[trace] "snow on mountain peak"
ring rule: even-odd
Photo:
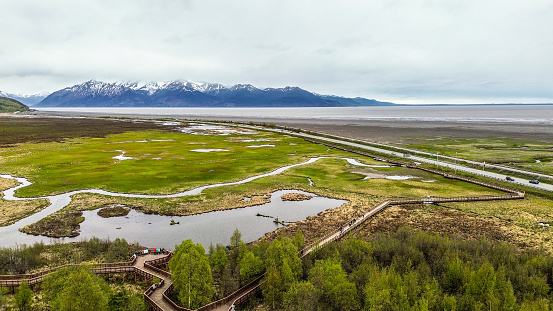
[[[91,80],[81,84],[66,88],[62,91],[69,92],[74,92],[84,96],[117,96],[129,91],[137,91],[145,93],[150,97],[160,91],[175,91],[198,92],[215,95],[220,94],[221,91],[241,91],[252,92],[259,91],[270,92],[274,91],[281,92],[286,92],[302,90],[296,87],[274,88],[268,88],[260,89],[250,84],[238,84],[231,86],[226,86],[216,83],[199,82],[187,80],[176,80],[161,82],[125,82],[121,83],[117,82],[104,82],[95,80]]]

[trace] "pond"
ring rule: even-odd
[[[280,190],[271,194],[271,202],[261,205],[186,216],[167,216],[142,213],[132,209],[127,216],[104,218],[97,215],[98,209],[83,212],[85,220],[81,225],[80,235],[72,238],[51,238],[43,236],[28,235],[17,230],[25,223],[32,223],[42,218],[52,210],[45,210],[10,226],[0,227],[0,246],[7,247],[24,244],[28,245],[41,241],[47,244],[72,242],[95,237],[106,239],[124,238],[129,242],[137,242],[142,245],[150,247],[160,247],[172,249],[184,239],[191,239],[196,243],[201,243],[207,249],[210,243],[227,245],[234,230],[238,229],[242,234],[242,239],[246,242],[255,241],[265,234],[283,226],[273,222],[274,218],[286,222],[294,222],[304,220],[309,216],[316,215],[328,209],[337,208],[348,201],[322,197],[306,192],[294,190]],[[281,201],[281,195],[292,192],[305,194],[313,196],[310,200],[298,201]],[[66,206],[69,202],[62,199],[58,204],[52,204]],[[258,213],[263,215],[272,216],[273,218],[256,216]],[[171,225],[172,220],[179,224]]]
[[[348,201],[333,199],[317,196],[311,193],[293,190],[282,190],[272,193],[270,202],[262,205],[186,216],[166,216],[146,214],[131,210],[127,216],[119,217],[103,218],[97,215],[97,210],[83,212],[85,220],[81,225],[81,236],[71,239],[65,239],[65,241],[78,240],[85,238],[97,237],[114,239],[115,237],[124,238],[129,242],[138,241],[141,245],[171,249],[185,239],[190,239],[196,243],[201,243],[207,251],[210,243],[228,245],[232,234],[236,228],[242,233],[242,239],[246,242],[255,241],[265,234],[283,226],[273,222],[274,218],[255,216],[259,214],[275,217],[280,221],[287,222],[300,221],[329,209],[336,208]],[[315,196],[309,200],[299,201],[281,201],[281,195],[293,192]],[[179,224],[171,225],[171,220]]]

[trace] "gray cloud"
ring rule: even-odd
[[[158,0],[80,1],[2,0],[0,7],[0,90],[11,92],[51,91],[91,79],[112,81],[189,79],[227,84],[248,83],[263,87],[296,85],[318,93],[368,97],[403,102],[553,102],[553,38],[549,33],[553,26],[553,3],[548,0],[514,1],[510,0],[468,1],[407,0],[391,1],[296,1],[288,0],[270,1]]]

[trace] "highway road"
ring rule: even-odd
[[[373,152],[404,158],[406,160],[423,163],[432,164],[438,167],[448,167],[452,169],[486,177],[505,181],[508,175],[489,171],[485,171],[485,167],[490,164],[485,165],[483,169],[478,169],[465,166],[458,164],[445,161],[438,155],[433,159],[411,154],[416,150],[410,150],[404,153],[385,149],[353,142],[346,139],[330,138],[313,134],[301,133],[280,129],[271,129],[263,128],[266,130],[307,138],[324,141],[331,143],[339,144]],[[544,183],[534,184],[529,183],[529,179],[520,178],[516,177],[511,183],[522,185],[536,189],[548,191],[553,191],[553,185]],[[445,157],[448,159],[453,159],[450,157]],[[395,146],[391,146],[389,147],[396,148]],[[544,175],[549,177],[549,175]]]

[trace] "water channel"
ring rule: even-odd
[[[71,201],[71,196],[80,193],[93,193],[118,197],[147,198],[172,198],[199,194],[205,189],[246,183],[256,179],[279,174],[291,168],[316,162],[327,157],[316,157],[306,161],[282,167],[268,173],[250,177],[234,182],[207,185],[178,193],[166,195],[151,195],[116,193],[98,189],[79,190],[61,194],[36,198],[20,198],[15,196],[16,190],[31,185],[28,180],[7,175],[0,175],[1,178],[16,179],[20,184],[4,191],[4,200],[26,200],[47,199],[51,202],[48,207],[11,225],[0,228],[0,246],[7,247],[19,244],[30,244],[41,241],[47,244],[62,242],[78,241],[86,238],[97,237],[114,239],[118,237],[150,247],[161,247],[173,249],[175,245],[188,238],[207,247],[210,243],[227,245],[233,231],[237,228],[241,231],[243,240],[247,242],[256,240],[265,234],[279,228],[272,218],[258,217],[257,213],[278,217],[278,220],[292,222],[299,221],[328,209],[338,207],[347,201],[315,196],[311,200],[299,201],[282,201],[280,198],[282,194],[290,192],[303,192],[292,190],[285,190],[273,192],[270,203],[257,206],[205,213],[196,215],[174,217],[161,215],[145,214],[133,210],[125,217],[102,218],[97,215],[97,210],[83,212],[85,220],[81,225],[80,236],[72,238],[53,238],[29,235],[18,231],[21,227],[35,222],[67,206]],[[371,167],[389,167],[386,165],[367,165],[350,158],[342,158],[352,165]],[[170,226],[171,219],[180,224]]]

